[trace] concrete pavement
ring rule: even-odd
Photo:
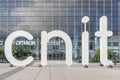
[[[11,76],[6,78],[5,80],[119,80],[120,78],[119,79],[120,71],[118,69],[114,69],[102,68],[87,68],[89,69],[81,68],[76,67],[78,68],[73,67],[75,68],[71,67],[72,68],[63,67],[46,67],[42,68],[36,67],[28,67],[26,68],[23,70],[22,70],[19,72]]]
[[[120,74],[120,69],[119,65],[114,67],[115,68],[105,68],[101,67],[97,64],[92,64],[88,67],[90,68],[83,68],[81,64],[75,63],[71,66],[73,67],[66,67],[64,63],[63,65],[65,66],[58,66],[60,65],[54,66],[58,63],[58,64],[60,63],[62,64],[63,62],[54,62],[56,63],[51,62],[47,63],[51,66],[43,67],[38,67],[36,66],[40,63],[36,62],[35,63],[28,67],[21,67],[22,69],[17,70],[19,69],[17,68],[21,68],[19,67],[0,67],[0,71],[2,70],[4,71],[0,72],[0,80],[2,80],[1,78],[2,73],[3,74],[6,74],[11,72],[11,75],[10,76],[6,76],[6,78],[2,79],[5,80],[120,80],[119,76]],[[13,73],[12,71],[16,70],[14,71],[17,71]]]

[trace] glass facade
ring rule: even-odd
[[[106,15],[108,18],[108,30],[109,30],[113,31],[114,35],[110,38],[108,40],[108,46],[112,53],[116,53],[118,58],[118,62],[120,58],[120,47],[119,49],[120,43],[120,39],[119,35],[120,35],[119,29],[120,25],[118,21],[119,21],[120,14],[119,16],[120,5],[119,0],[0,0],[0,46],[2,47],[4,46],[4,42],[8,35],[14,31],[19,30],[24,30],[29,32],[34,36],[34,40],[32,40],[36,43],[33,45],[29,45],[29,47],[32,53],[32,55],[35,55],[35,59],[39,59],[40,58],[41,44],[40,46],[41,38],[41,31],[45,31],[49,32],[53,30],[61,30],[65,32],[69,35],[72,40],[73,46],[73,59],[76,60],[81,60],[81,34],[83,31],[83,25],[81,21],[82,17],[84,16],[88,16],[90,17],[90,21],[87,25],[87,30],[90,34],[90,57],[91,59],[94,55],[97,49],[99,49],[99,38],[95,37],[95,32],[99,30],[99,20],[101,16]],[[48,59],[51,60],[55,59],[60,60],[64,60],[65,58],[65,45],[64,41],[60,38],[56,37],[51,39],[48,44]],[[15,40],[18,41],[26,41],[26,39],[24,38],[19,38]],[[22,44],[24,47],[28,47],[28,45]]]

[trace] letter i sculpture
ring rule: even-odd
[[[84,25],[84,32],[82,32],[82,66],[83,64],[84,68],[88,68],[89,62],[89,34],[87,30],[86,32],[86,25],[89,20],[89,17],[85,16],[82,18],[82,22]]]

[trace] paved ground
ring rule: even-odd
[[[120,66],[118,65],[113,68],[104,68],[99,66],[99,64],[90,64],[89,68],[83,68],[81,64],[75,63],[71,66],[73,67],[66,67],[66,66],[63,62],[55,61],[57,62],[50,61],[52,62],[48,62],[48,66],[46,67],[39,67],[38,68],[39,62],[35,62],[31,65],[27,67],[9,67],[9,64],[0,64],[0,80],[120,80]]]

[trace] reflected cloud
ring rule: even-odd
[[[42,2],[43,0],[37,0],[33,0],[32,3],[30,3],[29,7],[18,7],[13,10],[12,9],[11,16],[15,17],[16,16],[20,16],[20,18],[21,22],[19,22],[17,27],[13,28],[16,29],[31,30],[47,30],[47,31],[51,30],[52,25],[64,25],[65,28],[68,25],[63,21],[65,21],[64,18],[65,20],[64,16],[68,16],[71,12],[69,13],[64,11],[68,11],[70,10],[69,8],[70,6],[73,7],[74,5],[74,3],[73,2],[78,0],[67,0],[72,3],[69,3],[71,4],[63,3],[51,3],[55,1],[56,2],[56,0],[44,0],[46,2],[44,3]],[[61,7],[65,7],[66,5],[67,4],[69,7],[63,8],[59,8]],[[61,2],[63,1],[66,2],[63,0],[57,0]],[[63,18],[61,17],[60,19],[60,16],[63,16]],[[60,26],[55,26],[58,27]],[[73,12],[72,14],[74,14]]]

